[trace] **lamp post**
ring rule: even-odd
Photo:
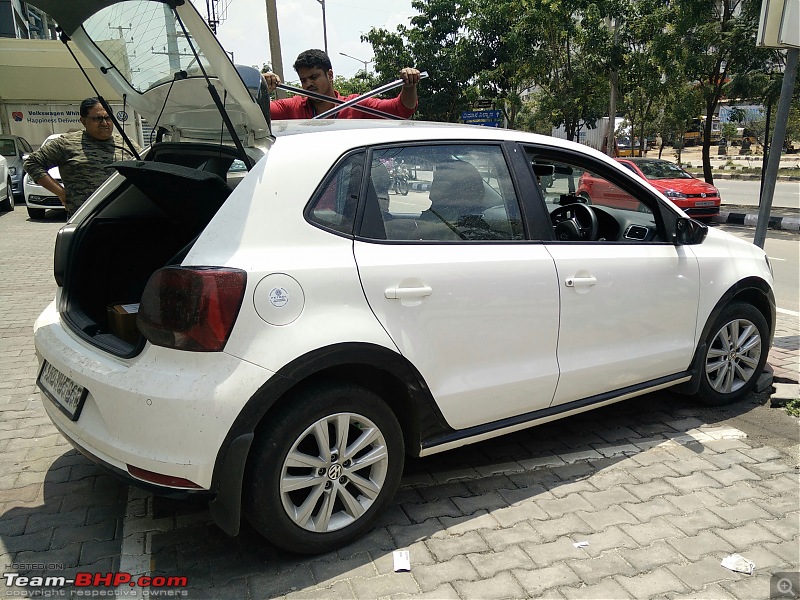
[[[324,50],[327,55],[328,53],[327,30],[326,23],[325,0],[316,0],[320,3],[322,10],[323,27],[324,43]]]
[[[364,71],[366,75],[368,73],[367,66],[367,65],[375,60],[374,58],[367,61],[358,58],[342,52],[339,53],[339,54],[357,61],[363,63],[364,67]]]

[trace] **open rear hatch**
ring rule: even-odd
[[[145,344],[135,327],[136,309],[149,278],[156,270],[169,264],[179,264],[241,178],[241,165],[248,170],[266,153],[274,138],[270,132],[268,96],[257,71],[248,67],[242,69],[246,83],[192,4],[181,0],[34,0],[34,4],[52,16],[62,31],[62,42],[79,48],[125,101],[127,107],[138,112],[152,128],[153,145],[140,160],[114,164],[119,174],[91,197],[57,236],[55,255],[55,278],[62,289],[59,307],[64,322],[82,338],[118,356],[134,356]]]

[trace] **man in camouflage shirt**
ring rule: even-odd
[[[34,182],[57,195],[70,217],[90,195],[115,171],[108,166],[113,162],[135,158],[119,135],[114,133],[112,120],[97,98],[88,98],[81,103],[80,119],[85,131],[70,132],[54,139],[29,155],[22,166]],[[50,176],[47,171],[53,167],[59,167],[63,186]]]

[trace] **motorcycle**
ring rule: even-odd
[[[409,191],[409,173],[408,169],[403,163],[390,170],[390,190],[393,190],[395,194],[408,195]]]

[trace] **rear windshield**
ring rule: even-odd
[[[187,38],[168,5],[148,0],[129,0],[108,7],[96,13],[84,23],[83,28],[95,44],[115,66],[133,88],[142,93],[155,86],[172,80],[176,72],[185,71],[189,77],[201,77],[202,75]],[[210,76],[214,74],[206,59],[198,50],[198,54],[204,68]],[[193,45],[197,51],[197,44]]]

